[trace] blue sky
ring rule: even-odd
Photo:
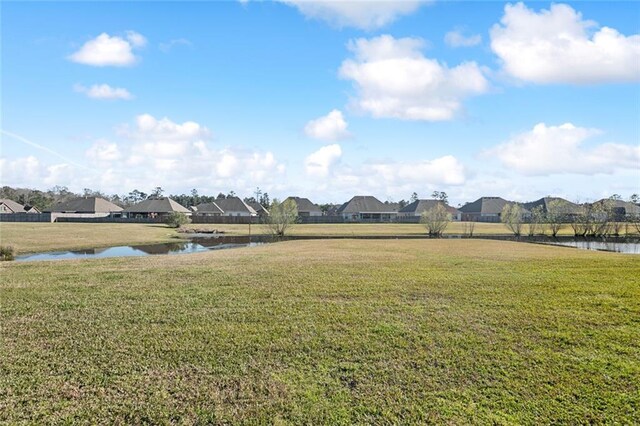
[[[202,193],[234,192],[249,196],[257,185],[272,196],[304,195],[318,202],[342,202],[357,194],[372,194],[383,200],[408,199],[413,191],[426,198],[433,190],[446,191],[455,205],[487,194],[525,201],[552,194],[583,201],[618,193],[625,197],[640,192],[640,4],[635,2],[515,3],[487,2],[291,2],[121,2],[3,2],[2,7],[2,145],[0,160],[2,185],[42,188],[63,185],[77,191],[87,187],[115,194],[161,186],[173,194],[196,188]]]

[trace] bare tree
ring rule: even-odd
[[[297,222],[298,216],[298,212],[296,203],[292,199],[288,199],[283,202],[280,202],[276,199],[274,199],[270,206],[269,215],[266,219],[266,224],[272,235],[279,237],[283,237],[288,229]]]
[[[574,232],[574,236],[585,236],[588,232],[591,227],[591,208],[589,204],[580,205],[576,214],[574,214],[573,219],[570,224]]]
[[[437,203],[435,206],[422,212],[420,221],[427,229],[429,235],[434,236],[441,236],[442,234],[449,224],[451,220],[451,214],[448,212],[443,203]]]
[[[520,236],[522,230],[524,209],[520,204],[516,203],[509,203],[505,205],[501,213],[501,219],[502,223],[506,225],[511,231],[516,236]]]
[[[613,199],[606,199],[591,205],[591,218],[590,222],[592,225],[589,230],[588,235],[597,236],[606,236],[610,231],[611,225],[611,221],[613,218]]]
[[[563,227],[568,215],[568,203],[563,200],[556,199],[549,202],[547,206],[546,219],[550,230],[553,237],[556,237],[559,232]]]
[[[467,222],[463,222],[463,232],[465,236],[472,237],[475,229],[475,223],[474,221],[471,221]]]
[[[532,208],[529,222],[528,227],[528,235],[533,236],[537,233],[544,233],[544,212],[542,206],[537,206]]]

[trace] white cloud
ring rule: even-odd
[[[93,99],[108,100],[114,100],[118,99],[127,100],[133,99],[132,95],[126,88],[115,88],[106,84],[94,85],[88,87],[78,84],[73,87],[76,92],[83,93],[88,97]]]
[[[640,165],[640,145],[635,146],[622,144],[606,143],[598,145],[592,148],[587,148],[582,146],[587,139],[601,133],[600,130],[578,127],[570,123],[566,123],[559,126],[548,126],[544,123],[539,123],[530,131],[515,136],[508,141],[485,152],[485,156],[495,156],[507,167],[525,175],[543,175],[572,173],[588,175],[603,173],[610,174],[622,169],[638,169]]]
[[[324,177],[330,174],[331,169],[340,159],[342,155],[342,151],[340,145],[336,144],[332,144],[323,147],[306,157],[305,161],[304,161],[306,173],[311,176]]]
[[[90,160],[97,162],[105,162],[116,161],[121,158],[121,153],[119,148],[116,143],[111,143],[105,140],[98,140],[87,150],[86,155]]]
[[[166,117],[158,119],[149,114],[141,114],[136,117],[135,121],[135,125],[133,129],[126,125],[121,127],[120,133],[125,135],[133,139],[140,139],[148,141],[191,141],[199,139],[208,139],[211,135],[210,130],[193,121],[187,121],[181,124],[177,124]]]
[[[133,31],[128,31],[124,38],[119,36],[111,36],[106,33],[102,33],[94,39],[88,41],[76,52],[69,56],[69,59],[74,62],[97,67],[110,66],[131,66],[137,62],[137,58],[132,51],[145,46],[147,41],[145,37]]]
[[[549,10],[543,10],[538,13],[528,8],[522,3],[514,5],[505,5],[505,12],[500,24],[494,25],[490,32],[492,49],[502,61],[504,69],[507,73],[519,79],[536,83],[567,83],[580,84],[631,81],[640,80],[640,35],[624,36],[614,29],[606,27],[593,31],[598,26],[595,22],[582,19],[581,14],[565,4],[552,4]]]
[[[421,39],[411,38],[396,39],[388,34],[370,39],[358,39],[349,43],[349,49],[355,54],[355,58],[346,60],[342,63],[339,73],[342,78],[352,80],[358,93],[357,98],[352,101],[354,108],[368,113],[377,118],[396,118],[408,120],[442,121],[452,119],[462,108],[462,100],[469,96],[485,93],[490,86],[476,62],[466,62],[452,68],[433,59],[426,58],[421,52],[424,43]]]
[[[469,47],[478,45],[482,42],[482,38],[480,34],[473,35],[469,36],[464,35],[461,30],[454,30],[447,32],[444,39],[446,44],[452,47]]]
[[[252,190],[258,185],[265,188],[275,183],[285,175],[285,165],[277,161],[273,153],[249,150],[237,147],[214,148],[207,141],[211,136],[211,131],[197,122],[187,121],[181,124],[173,121],[166,117],[158,119],[149,114],[143,114],[136,117],[134,126],[121,126],[120,134],[132,143],[126,153],[125,165],[130,171],[131,178],[156,182],[164,186],[168,186],[167,182],[178,184],[184,186],[205,188],[218,185],[219,190],[235,189],[237,193]]]
[[[302,188],[298,191],[320,199],[331,201],[344,201],[356,194],[375,194],[383,201],[394,197],[408,197],[412,192],[417,191],[424,196],[428,195],[434,190],[459,191],[467,181],[467,169],[458,159],[450,155],[438,158],[413,161],[370,161],[355,166],[341,162],[330,167],[328,173],[318,173],[312,176],[317,178],[313,184]],[[320,166],[318,171],[324,171]]]
[[[130,42],[133,47],[140,48],[146,46],[147,42],[146,38],[140,34],[134,31],[127,31],[126,34],[126,39]]]
[[[158,47],[162,52],[167,53],[177,46],[181,46],[192,47],[192,43],[188,40],[184,38],[180,38],[178,39],[173,39],[167,42],[158,44]]]
[[[384,1],[370,0],[352,0],[348,1],[332,0],[319,1],[315,0],[278,0],[284,3],[297,8],[300,12],[308,18],[324,20],[338,27],[343,27],[347,26],[370,30],[382,27],[394,21],[401,16],[410,14],[416,11],[419,7],[427,2],[423,0]]]
[[[335,141],[347,138],[351,135],[350,134],[347,129],[348,124],[345,120],[341,111],[334,109],[326,115],[310,121],[307,123],[304,129],[306,135],[311,138],[328,141]]]

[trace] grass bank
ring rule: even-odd
[[[326,240],[322,241],[291,241],[258,247],[190,255],[75,261],[2,264],[0,291],[0,423],[71,423],[108,421],[114,423],[274,423],[278,424],[425,423],[564,423],[640,423],[640,264],[638,257],[509,242],[473,240]]]
[[[177,236],[175,230],[163,224],[128,224],[54,223],[22,223],[0,222],[0,244],[14,247],[15,252],[19,254],[40,251],[66,250],[87,248],[174,241]]]
[[[287,234],[298,236],[375,236],[425,235],[427,232],[424,226],[420,224],[385,223],[369,224],[357,224],[297,224],[290,228]],[[491,235],[513,235],[502,223],[479,223],[475,224],[474,236]],[[249,225],[205,224],[192,224],[187,227],[205,229],[215,229],[236,235],[247,235],[249,231]],[[451,222],[445,231],[445,235],[460,234],[465,234],[465,222]],[[266,227],[262,225],[251,225],[251,234],[268,234]],[[568,224],[561,230],[560,235],[572,236],[573,232]]]

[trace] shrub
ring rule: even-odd
[[[420,221],[427,229],[429,235],[434,236],[441,236],[451,220],[451,216],[448,212],[446,208],[442,203],[438,203],[435,207],[422,212]]]
[[[14,250],[12,246],[0,246],[0,261],[9,261],[14,260],[15,256],[14,254]]]
[[[190,218],[185,214],[181,212],[173,212],[167,217],[166,222],[170,227],[178,228],[182,226],[191,222]]]
[[[296,203],[292,200],[288,199],[283,202],[280,202],[276,199],[274,199],[269,210],[270,213],[266,220],[266,224],[271,234],[277,237],[283,237],[288,229],[296,223],[298,219],[298,212]]]

